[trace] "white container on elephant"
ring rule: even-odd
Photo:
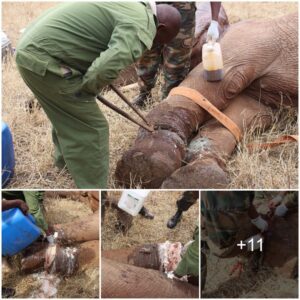
[[[147,197],[150,191],[148,190],[136,189],[138,190],[124,190],[118,204],[118,207],[133,216],[135,216],[139,213],[142,208]]]
[[[204,44],[202,50],[202,57],[204,72],[204,78],[208,81],[218,81],[222,80],[223,76],[223,61],[221,48],[219,43],[210,41],[209,42]]]

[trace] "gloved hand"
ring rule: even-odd
[[[282,217],[287,213],[288,209],[284,204],[280,204],[282,205],[277,206],[275,210],[275,214],[274,212],[275,216],[277,216]]]
[[[274,208],[279,205],[282,201],[283,199],[282,195],[279,194],[273,198],[269,203],[269,208]]]
[[[210,25],[208,29],[207,36],[206,42],[207,41],[212,40],[214,43],[219,37],[219,33],[218,22],[214,20],[212,20]]]
[[[268,228],[268,224],[260,215],[256,218],[251,220],[252,224],[256,226],[257,228],[263,232],[267,230]]]

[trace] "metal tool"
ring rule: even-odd
[[[116,106],[107,100],[102,96],[101,95],[97,95],[97,99],[102,103],[116,112],[129,120],[139,126],[150,132],[153,132],[154,130],[153,126],[150,125],[146,119],[133,105],[115,86],[111,85],[110,86],[116,93],[129,107],[133,109],[138,116],[146,123],[144,124],[138,121],[133,118],[126,112]]]

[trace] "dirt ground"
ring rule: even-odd
[[[2,82],[3,120],[8,123],[13,133],[16,159],[15,176],[8,188],[75,188],[74,183],[66,170],[60,171],[53,166],[53,147],[51,139],[51,126],[43,111],[37,108],[30,115],[25,104],[34,99],[32,94],[25,85],[17,72],[15,65],[13,61],[3,65]],[[229,173],[232,180],[231,188],[259,188],[263,187],[274,188],[296,188],[298,184],[297,145],[282,146],[273,150],[261,151],[250,155],[245,146],[249,140],[274,140],[278,135],[287,134],[297,134],[296,110],[279,112],[274,118],[274,126],[262,135],[248,135],[245,141],[240,146],[229,162]],[[14,48],[20,36],[20,31],[31,21],[47,8],[58,4],[43,2],[3,2],[2,7],[2,27],[12,41]],[[100,104],[100,108],[104,113],[110,125],[110,165],[109,188],[116,187],[114,175],[116,164],[124,151],[130,147],[134,140],[137,132],[137,127]],[[231,23],[250,18],[271,18],[291,12],[297,11],[298,6],[297,2],[241,3],[226,2],[224,5]],[[104,96],[124,110],[129,111],[113,92],[109,91]],[[153,92],[153,99],[159,99],[161,80],[159,80],[156,88]],[[136,88],[124,94],[131,99],[139,92]],[[145,114],[152,108],[148,107]]]
[[[298,281],[294,279],[290,279],[276,273],[271,269],[263,266],[257,273],[253,273],[245,259],[244,270],[240,277],[236,274],[230,276],[230,272],[238,260],[238,257],[230,258],[219,258],[210,251],[207,255],[207,276],[206,285],[202,295],[203,298],[298,298]],[[264,199],[255,200],[255,205],[260,213],[268,213],[267,205],[268,201]]]
[[[83,272],[77,273],[67,278],[62,278],[58,286],[57,298],[97,298],[99,294],[99,268],[89,268]],[[90,215],[94,212],[85,204],[81,202],[75,201],[70,198],[49,197],[45,197],[44,204],[46,219],[49,225],[60,224],[70,222],[75,220],[78,218]],[[15,255],[11,261],[13,266],[13,272],[8,275],[3,275],[2,285],[8,287],[16,289],[15,298],[30,298],[35,291],[39,286],[39,285],[33,274],[22,274],[17,270],[20,263],[21,255]]]
[[[134,218],[132,226],[126,235],[119,231],[115,227],[117,219],[116,210],[110,208],[106,211],[101,233],[101,246],[103,250],[127,248],[147,243],[157,243],[164,242],[168,240],[174,242],[180,242],[185,243],[191,240],[196,225],[199,225],[199,205],[193,205],[188,211],[184,213],[180,223],[173,229],[169,229],[166,225],[168,220],[176,211],[176,202],[180,197],[183,192],[171,191],[151,191],[147,198],[145,205],[155,216],[153,220],[149,220],[144,218],[139,215]],[[119,198],[122,192],[108,192],[108,195],[112,197]]]

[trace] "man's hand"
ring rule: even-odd
[[[18,208],[19,206],[19,208],[23,213],[25,215],[29,214],[28,213],[29,208],[27,204],[23,201],[21,200],[17,200],[20,202]]]
[[[268,225],[267,221],[265,221],[260,215],[256,218],[251,220],[252,224],[254,225],[262,232],[266,231],[268,229]]]
[[[277,206],[274,213],[275,215],[276,216],[281,217],[285,216],[286,212],[287,214],[288,208],[283,204],[281,204]]]
[[[2,211],[5,211],[14,208],[19,208],[23,213],[23,214],[27,215],[29,208],[25,202],[19,199],[13,200],[7,200],[3,199],[2,202]]]
[[[210,25],[208,29],[207,36],[207,40],[205,41],[210,41],[210,40],[214,42],[219,39],[219,34],[218,21],[212,20]]]

